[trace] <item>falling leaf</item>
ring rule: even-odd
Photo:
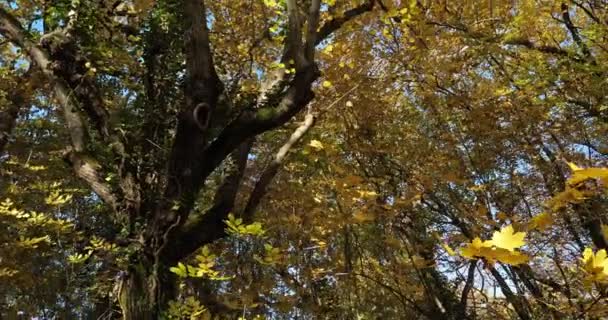
[[[464,257],[471,259],[481,256],[481,250],[484,246],[488,246],[489,245],[488,241],[484,242],[478,237],[477,237],[473,239],[471,243],[468,243],[465,247],[461,249],[461,255]]]
[[[514,232],[512,225],[503,228],[499,231],[495,231],[492,238],[491,243],[497,247],[505,249],[511,251],[524,245],[525,245],[524,239],[527,233],[523,232]]]
[[[553,224],[553,218],[551,214],[546,212],[544,212],[538,215],[537,215],[531,219],[530,224],[530,228],[536,228],[541,231],[545,230],[546,229],[551,225]]]
[[[608,281],[608,263],[606,250],[602,249],[598,251],[594,254],[592,248],[586,248],[583,253],[583,258],[581,259],[583,263],[583,268],[588,275],[588,280],[602,282]]]
[[[497,260],[504,263],[512,265],[516,265],[523,264],[528,262],[530,258],[526,255],[520,252],[514,251],[512,252],[508,250],[499,248],[495,248],[492,252],[493,257]]]
[[[311,140],[309,144],[309,146],[317,150],[323,150],[324,148],[324,146],[320,141],[316,140]]]

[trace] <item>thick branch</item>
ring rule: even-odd
[[[184,0],[184,16],[186,68],[186,84],[185,89],[186,103],[180,114],[168,166],[168,184],[164,193],[164,199],[155,212],[151,229],[153,237],[157,237],[166,231],[167,227],[173,224],[178,217],[184,222],[204,182],[199,173],[207,161],[203,153],[207,144],[206,131],[211,117],[222,89],[222,85],[216,73],[213,61],[206,21],[206,10],[203,0]],[[177,202],[181,208],[175,212],[171,209]]]
[[[573,23],[570,17],[569,10],[569,6],[565,3],[561,4],[562,13],[562,17],[566,26],[570,33],[574,41],[579,47],[583,53],[586,58],[591,58],[591,53],[586,45],[581,38],[576,27]]]
[[[291,57],[295,60],[296,64],[296,69],[302,68],[305,64],[305,59],[303,55],[302,33],[298,7],[297,6],[296,0],[287,0],[288,26],[286,43],[287,49],[285,56]]]
[[[193,228],[184,226],[187,231],[178,236],[180,245],[174,247],[179,249],[167,254],[171,254],[170,261],[175,261],[188,255],[201,246],[214,241],[225,236],[223,220],[233,208],[231,201],[215,202],[213,207],[206,212]],[[198,174],[202,174],[201,180],[205,179],[224,159],[223,153],[233,149],[232,144],[246,137],[253,136],[282,124],[292,116],[278,122],[266,122],[259,119],[245,117],[229,126],[210,146],[205,152],[205,165]],[[297,142],[312,125],[314,119],[313,115],[308,115],[303,125],[294,134],[288,143],[280,151],[275,160],[282,161],[293,144]],[[298,96],[294,93],[294,97],[290,96],[289,103],[285,102],[294,113],[302,109],[294,106],[306,106],[312,97]],[[259,200],[265,194],[260,191],[261,184],[257,191],[253,191],[260,194],[248,203],[249,210],[254,211],[257,204],[252,203]],[[191,199],[188,203],[184,204],[184,211],[193,205],[195,199]],[[264,187],[269,183],[276,172],[266,174],[268,180]],[[222,194],[226,193],[221,186],[217,194]],[[237,128],[245,128],[252,131],[237,130]]]
[[[89,160],[84,156],[72,151],[68,151],[65,156],[65,158],[72,166],[77,176],[85,181],[100,198],[114,209],[117,207],[117,201],[111,189],[104,181],[97,171],[98,167],[95,163]]]
[[[67,84],[61,79],[56,77],[50,67],[51,61],[48,53],[31,40],[16,18],[0,7],[0,33],[16,45],[22,48],[28,55],[33,63],[37,66],[52,85],[56,97],[63,112],[64,119],[66,123],[71,139],[72,150],[68,154],[68,159],[72,164],[77,175],[81,178],[105,201],[115,209],[116,201],[109,186],[100,179],[95,167],[79,156],[84,153],[87,134],[85,126],[77,111],[78,105]]]
[[[312,63],[314,61],[315,47],[316,46],[317,30],[319,22],[320,5],[321,1],[319,0],[312,0],[309,11],[308,18],[308,28],[306,37],[305,52],[305,57],[308,63]]]
[[[571,56],[572,54],[568,51],[558,47],[545,45],[540,45],[533,42],[528,39],[520,38],[516,38],[514,39],[507,39],[501,42],[506,45],[511,45],[522,46],[528,49],[537,51],[545,53],[549,53],[554,54],[565,56]]]
[[[473,286],[474,277],[475,273],[475,268],[476,270],[478,260],[472,260],[469,265],[469,267],[467,277],[464,288],[463,289],[461,297],[460,302],[462,309],[466,311],[468,296]]]
[[[315,40],[315,44],[318,44],[329,37],[332,33],[339,29],[346,23],[363,14],[372,10],[377,0],[368,0],[363,4],[359,6],[352,9],[348,10],[341,16],[330,20],[323,25],[318,31],[317,36]]]
[[[539,51],[539,52],[555,54],[563,56],[572,56],[572,53],[559,47],[538,44],[528,39],[519,37],[517,38],[507,38],[499,36],[492,36],[473,31],[472,31],[466,26],[434,21],[429,21],[428,24],[434,25],[451,29],[462,32],[472,39],[478,40],[487,43],[510,45],[521,46],[531,50]]]
[[[206,179],[225,159],[233,150],[247,140],[259,134],[283,125],[306,106],[315,97],[311,89],[314,82],[320,75],[313,61],[296,69],[296,73],[288,88],[283,92],[278,104],[271,103],[265,104],[259,108],[251,108],[242,112],[239,116],[226,126],[216,139],[208,146],[205,141],[196,131],[193,122],[183,118],[179,121],[170,162],[169,177],[169,184],[165,193],[164,202],[156,212],[154,221],[151,226],[152,237],[157,237],[180,216],[184,222],[189,214]],[[366,5],[347,11],[343,17],[329,22],[318,33],[324,37],[316,37],[316,43],[329,35],[349,20],[373,8],[373,0]],[[214,212],[207,214],[206,223],[211,226],[220,226],[220,229],[204,235],[205,240],[200,243],[207,243],[223,236],[223,228],[222,215]],[[292,43],[302,46],[301,35],[292,35]],[[295,15],[291,15],[291,24],[295,27]],[[296,29],[301,30],[299,24]],[[196,2],[199,0],[186,0]]]
[[[230,156],[234,162],[234,166],[230,169],[231,171],[216,191],[213,202],[213,206],[202,215],[191,219],[182,227],[182,231],[175,236],[174,244],[167,248],[163,258],[170,263],[174,263],[194,252],[198,248],[204,243],[210,242],[209,239],[216,239],[224,236],[224,221],[229,213],[233,211],[235,200],[238,193],[246,166],[249,153],[253,143],[253,139],[250,139],[237,148]]]
[[[207,26],[205,2],[201,0],[184,0],[185,40],[186,66],[186,98],[189,100],[186,107],[190,110],[199,103],[203,102],[209,104],[210,107],[214,107],[217,97],[221,90],[220,82],[215,69],[209,38],[209,32]]]
[[[507,300],[513,307],[521,320],[531,320],[530,309],[528,304],[524,296],[514,294],[510,287],[505,280],[498,270],[493,267],[489,267],[490,272],[498,283],[501,289]]]
[[[55,76],[50,68],[50,59],[48,54],[35,43],[28,38],[27,34],[16,18],[15,18],[2,8],[0,8],[0,33],[16,45],[24,49],[28,54],[31,59],[40,69],[43,73],[52,83],[57,98],[64,112],[64,116],[70,133],[73,147],[75,151],[80,152],[84,150],[84,143],[86,132],[82,121],[76,111],[77,105],[72,97],[66,84]]]
[[[41,41],[49,51],[49,56],[53,63],[51,72],[65,83],[76,100],[80,102],[79,106],[91,121],[103,140],[107,141],[111,140],[109,125],[109,114],[106,108],[102,93],[98,87],[93,76],[89,75],[86,59],[79,53],[76,45],[72,39],[65,39],[55,43],[48,43]]]

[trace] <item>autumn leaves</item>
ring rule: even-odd
[[[525,263],[529,260],[528,256],[517,249],[525,245],[525,240],[526,232],[515,232],[512,225],[503,228],[499,231],[494,232],[492,239],[483,241],[478,237],[474,238],[472,242],[467,244],[460,252],[462,256],[468,259],[474,259],[483,258],[490,262],[497,261],[513,265],[517,265]]]
[[[527,224],[527,229],[542,231],[550,227],[554,222],[553,214],[562,208],[571,204],[578,204],[593,196],[602,194],[606,191],[605,181],[608,177],[608,168],[591,168],[583,169],[572,163],[568,163],[573,175],[566,181],[565,190],[557,194],[546,202],[548,211],[534,216]],[[460,251],[460,255],[467,259],[483,259],[491,264],[499,262],[515,266],[526,263],[530,260],[530,256],[518,249],[526,245],[525,239],[527,232],[516,232],[513,225],[509,225],[498,231],[494,231],[492,238],[484,241],[479,237],[475,237],[470,243],[466,243]],[[608,256],[605,248],[601,248],[596,252],[591,248],[587,247],[581,255],[582,268],[586,273],[585,282],[589,284],[595,282],[608,283]],[[604,239],[608,239],[608,226],[602,224],[601,228]],[[452,255],[456,255],[454,251],[449,248],[445,249]]]

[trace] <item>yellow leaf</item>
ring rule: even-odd
[[[496,216],[498,220],[503,221],[507,219],[508,219],[508,215],[507,214],[503,212],[499,212]]]
[[[451,256],[455,256],[456,254],[452,248],[446,243],[442,243],[442,246],[447,253]]]
[[[332,87],[332,83],[330,81],[326,80],[322,82],[322,86],[325,88],[329,88]]]
[[[510,225],[498,231],[495,231],[492,238],[491,243],[496,247],[505,249],[511,251],[524,245],[525,245],[524,239],[527,233],[523,232],[514,232],[512,225]]]
[[[608,241],[608,225],[601,224],[603,225],[601,225],[602,233],[603,235],[605,240]]]
[[[544,212],[534,217],[533,217],[530,223],[530,228],[536,228],[541,231],[542,231],[548,228],[553,222],[553,218],[550,213]]]
[[[583,258],[581,259],[583,263],[583,268],[588,274],[588,280],[602,282],[606,282],[608,279],[608,263],[606,250],[602,249],[598,251],[594,255],[591,248],[586,248],[583,253]]]
[[[317,150],[321,150],[324,149],[324,146],[320,141],[316,140],[311,140],[309,144],[309,146]]]
[[[571,162],[567,162],[568,165],[573,172],[576,171],[582,170],[583,169],[579,167],[575,164]]]
[[[509,251],[505,249],[497,248],[494,251],[494,257],[499,261],[508,264],[513,265],[517,265],[529,262],[529,257],[521,252],[513,251]]]
[[[585,169],[581,169],[577,170],[573,173],[572,177],[568,179],[567,184],[571,186],[574,186],[588,179],[599,179],[606,180],[608,177],[608,168],[589,168]]]
[[[481,252],[481,248],[492,245],[487,241],[483,242],[482,241],[479,237],[477,237],[473,239],[471,243],[468,243],[465,247],[461,249],[461,255],[466,258],[470,259],[474,259],[476,257],[480,257],[482,256]]]
[[[358,190],[359,196],[359,197],[364,198],[372,198],[377,196],[378,194],[376,192],[372,191],[366,191]]]
[[[361,223],[362,223],[375,220],[375,216],[373,213],[366,211],[360,211],[356,213],[355,213],[353,217],[356,222]]]
[[[547,202],[547,206],[549,207],[551,211],[556,211],[564,207],[570,203],[579,203],[587,199],[587,196],[582,192],[567,185],[566,186],[565,190],[559,193],[554,196]]]

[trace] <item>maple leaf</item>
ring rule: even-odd
[[[492,256],[497,260],[504,263],[511,265],[517,265],[525,263],[529,261],[529,256],[517,251],[510,251],[505,249],[499,248],[495,248],[492,253]]]
[[[572,177],[567,180],[567,184],[571,186],[575,186],[584,181],[590,179],[597,179],[604,180],[608,179],[608,168],[589,168],[585,169],[581,169],[574,171]]]
[[[588,274],[588,280],[595,281],[604,282],[608,280],[608,262],[606,250],[602,249],[598,251],[594,254],[592,248],[586,248],[583,253],[583,258],[581,259],[583,263],[583,268]]]
[[[550,213],[544,212],[532,218],[529,225],[532,230],[532,228],[536,228],[541,231],[542,231],[548,228],[553,222],[553,218]]]
[[[461,255],[466,258],[470,259],[474,259],[476,257],[483,257],[484,255],[482,252],[482,248],[487,247],[489,248],[492,245],[487,241],[483,241],[478,237],[477,237],[473,239],[471,243],[468,243],[465,247],[461,249]]]
[[[505,249],[511,251],[524,245],[525,245],[524,239],[527,233],[523,232],[515,232],[511,224],[508,226],[503,228],[499,231],[495,231],[492,238],[491,243],[496,247]]]
[[[442,246],[447,253],[447,254],[451,256],[455,256],[456,254],[452,248],[446,243],[444,243],[446,242],[442,243]]]
[[[579,167],[575,164],[571,162],[567,162],[568,165],[573,172],[578,171],[583,169]]]

